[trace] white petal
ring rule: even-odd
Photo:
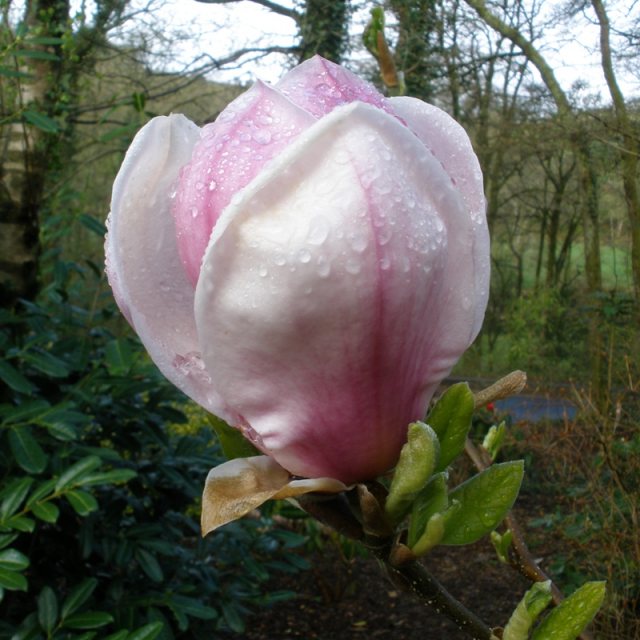
[[[178,255],[174,222],[171,212],[171,189],[181,167],[189,161],[192,149],[199,138],[200,129],[181,115],[154,118],[137,134],[128,151],[114,184],[106,245],[107,269],[118,302],[156,364],[167,378],[198,403],[224,417],[225,413],[210,383],[210,378],[200,358],[193,308],[194,291],[186,276]]]
[[[473,245],[473,254],[475,281],[475,302],[476,315],[472,331],[471,341],[475,338],[481,327],[489,295],[490,275],[490,243],[486,215],[486,200],[484,194],[482,171],[467,134],[463,127],[444,111],[434,106],[412,97],[395,97],[390,99],[390,103],[396,114],[403,119],[414,132],[442,163],[448,174],[452,177],[464,200],[473,224],[475,237]]]
[[[354,103],[337,109],[306,131],[234,199],[218,221],[205,257],[196,292],[196,320],[206,366],[225,401],[259,433],[265,450],[292,473],[308,477],[327,476],[350,482],[380,474],[395,462],[409,422],[423,416],[432,391],[468,345],[474,311],[466,305],[474,285],[470,269],[471,223],[459,194],[441,165],[412,132],[391,116],[366,104]]]

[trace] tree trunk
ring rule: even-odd
[[[629,118],[624,98],[618,84],[613,65],[610,41],[610,28],[608,16],[601,0],[590,0],[596,13],[600,28],[600,47],[602,67],[614,107],[618,128],[622,138],[622,152],[621,157],[623,186],[630,228],[631,248],[631,258],[633,281],[636,301],[640,301],[640,198],[638,190],[638,148],[633,126]]]
[[[348,25],[349,9],[347,0],[306,0],[304,13],[300,20],[300,51],[299,60],[302,61],[317,55],[321,56],[336,63],[340,63],[345,52],[348,42]]]

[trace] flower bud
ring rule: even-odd
[[[293,69],[274,87],[259,83],[230,104],[213,123],[200,129],[181,115],[154,118],[136,136],[115,181],[106,247],[108,275],[118,304],[162,372],[194,400],[238,429],[260,449],[292,474],[305,477],[332,477],[348,483],[372,479],[395,465],[410,423],[423,418],[432,393],[479,331],[488,298],[489,246],[480,168],[464,130],[442,111],[413,98],[387,98],[346,70],[316,56]]]

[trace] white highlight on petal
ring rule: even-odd
[[[170,211],[171,203],[170,193],[181,167],[189,160],[193,147],[199,138],[199,128],[181,115],[154,118],[137,134],[128,151],[114,184],[109,219],[109,232],[106,242],[107,270],[117,301],[158,367],[169,380],[204,407],[222,417],[230,417],[211,385],[210,377],[201,359],[193,312],[194,292],[186,276],[178,255],[174,222]]]

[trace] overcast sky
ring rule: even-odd
[[[221,57],[240,47],[271,44],[290,45],[294,42],[295,26],[292,20],[274,13],[248,0],[227,5],[206,4],[190,0],[158,0],[160,8],[152,18],[155,27],[192,36],[173,45],[170,56],[177,62],[188,62],[201,50],[215,57]],[[577,79],[587,83],[590,92],[600,91],[604,100],[608,102],[608,94],[600,66],[598,47],[598,28],[579,15],[566,26],[547,31],[548,35],[543,47],[547,59],[553,66],[559,81],[568,90]],[[269,82],[275,82],[282,73],[283,60],[275,57],[269,62],[259,62],[248,64],[241,69],[212,75],[210,79],[221,80],[240,79],[247,83],[258,77]],[[640,79],[619,67],[618,72],[624,92],[630,95],[640,95]],[[630,20],[629,12],[635,3],[630,0],[615,3],[619,10],[610,14],[613,23]],[[354,21],[354,38],[358,37],[362,30],[357,15]],[[552,10],[558,6],[557,0],[546,0],[545,6]],[[368,15],[367,11],[360,13],[360,20],[364,21]],[[280,0],[280,4],[291,6],[290,0]]]

